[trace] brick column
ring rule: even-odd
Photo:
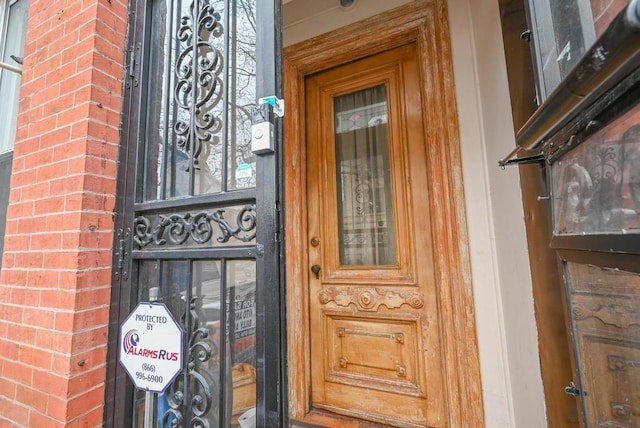
[[[106,359],[114,196],[122,94],[123,62],[128,10],[127,0],[31,0],[23,72],[17,136],[15,148],[2,271],[0,275],[0,426],[60,427],[65,426],[98,426],[102,423]]]

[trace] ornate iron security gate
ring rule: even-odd
[[[131,6],[127,76],[115,226],[113,281],[105,426],[235,427],[255,410],[257,425],[273,427],[283,425],[283,372],[281,365],[284,346],[279,253],[281,249],[279,159],[280,143],[252,146],[252,123],[261,111],[275,142],[281,141],[271,107],[255,108],[257,98],[280,94],[280,1],[254,0],[136,0]],[[154,397],[134,389],[118,362],[118,326],[138,301],[164,302],[186,332],[183,345],[185,366],[163,394]]]

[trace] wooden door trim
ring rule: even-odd
[[[308,279],[307,252],[306,171],[304,78],[308,75],[415,41],[419,57],[420,74],[423,78],[422,95],[424,102],[426,135],[435,136],[433,144],[427,144],[428,179],[431,184],[430,210],[444,215],[432,215],[433,247],[438,249],[434,255],[437,283],[451,285],[438,287],[441,316],[443,347],[441,351],[445,356],[445,378],[450,380],[446,393],[449,418],[447,426],[484,426],[483,406],[468,245],[467,234],[457,114],[446,5],[440,0],[421,0],[284,49],[284,92],[288,107],[284,129],[284,160],[286,175],[285,198],[285,235],[287,239],[286,277],[289,410],[291,419],[325,424],[327,413],[310,412],[309,334],[308,298],[300,284],[306,284]],[[352,426],[365,426],[357,421]],[[430,119],[446,117],[446,121]],[[424,61],[434,57],[437,61]],[[428,115],[433,110],[438,115]]]

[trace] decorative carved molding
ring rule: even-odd
[[[400,377],[406,377],[406,366],[404,365],[397,365],[396,368],[397,375]]]
[[[376,288],[372,287],[326,287],[319,293],[319,299],[320,303],[325,305],[331,302],[335,302],[338,306],[347,307],[353,303],[359,310],[376,312],[383,305],[390,309],[399,308],[405,303],[416,309],[422,308],[424,304],[422,296],[416,292],[406,292],[380,291]]]
[[[621,419],[628,420],[632,417],[632,412],[630,406],[626,404],[615,402],[611,402],[611,414],[616,418]]]
[[[339,364],[341,368],[347,368],[348,360],[346,357],[340,357],[339,360]]]
[[[631,421],[633,417],[640,415],[637,411],[640,407],[633,408],[637,400],[632,400],[629,403],[629,398],[634,396],[635,382],[637,372],[633,372],[629,369],[636,369],[640,368],[640,361],[629,360],[623,356],[607,354],[608,370],[614,372],[612,376],[614,380],[612,394],[608,396],[611,409],[611,415],[617,420],[621,419]],[[602,388],[606,391],[608,388]]]
[[[640,361],[629,360],[624,357],[615,355],[607,355],[608,367],[609,371],[625,371],[629,368],[640,368]]]
[[[221,243],[227,243],[232,237],[243,242],[248,242],[254,239],[256,235],[256,221],[255,206],[249,205],[242,208],[239,212],[236,219],[236,227],[232,226],[224,217],[224,209],[219,209],[213,212],[204,211],[194,214],[189,213],[183,214],[172,214],[168,216],[159,215],[157,224],[153,225],[151,220],[144,216],[138,216],[134,221],[133,229],[134,233],[133,239],[139,246],[144,247],[153,243],[157,245],[167,245],[167,238],[172,244],[183,245],[190,237],[196,244],[203,244],[209,242],[212,238],[214,229],[212,223],[216,223],[222,233],[216,240]],[[166,231],[168,235],[165,240]]]
[[[576,321],[581,321],[590,318],[595,318],[608,325],[613,325],[620,328],[628,328],[633,325],[640,326],[640,315],[636,301],[632,296],[589,293],[574,293],[572,309],[573,316]]]

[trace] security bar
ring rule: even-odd
[[[19,74],[22,74],[22,69],[19,67],[14,66],[0,61],[0,67],[1,69],[5,69]]]

